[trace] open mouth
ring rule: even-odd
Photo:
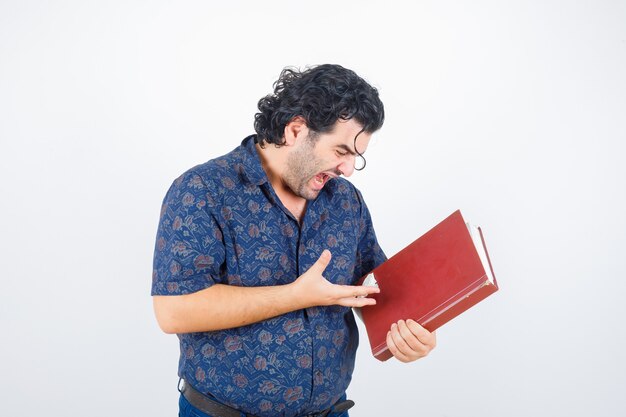
[[[316,183],[321,185],[325,183],[329,177],[329,176],[323,173],[319,173],[321,174],[317,174],[314,178],[314,180]]]
[[[330,175],[323,173],[319,173],[313,177],[313,184],[316,188],[320,189],[332,178]]]

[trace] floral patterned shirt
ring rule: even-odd
[[[269,182],[260,162],[253,135],[248,137],[232,152],[190,169],[174,181],[163,201],[155,247],[152,295],[182,295],[205,289],[217,283],[239,286],[259,286],[280,285],[292,282],[316,261],[324,249],[329,249],[333,257],[323,276],[333,283],[352,284],[386,259],[378,244],[368,210],[359,191],[344,178],[331,179],[315,199],[309,203],[301,225],[280,201]],[[323,410],[337,401],[344,393],[351,379],[358,342],[358,332],[351,309],[339,306],[307,308],[249,325],[220,331],[179,334],[180,346],[179,375],[201,392],[209,393],[219,401],[245,412],[261,416],[295,416]]]

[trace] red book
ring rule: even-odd
[[[361,279],[359,284],[376,285],[381,289],[380,293],[369,296],[377,300],[377,305],[361,307],[361,315],[367,331],[372,352],[377,359],[384,361],[392,356],[386,345],[386,336],[393,323],[399,320],[413,319],[431,332],[498,290],[497,284],[480,228],[466,224],[460,211],[458,210]]]

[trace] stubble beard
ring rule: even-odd
[[[283,179],[283,181],[294,194],[307,200],[314,200],[320,192],[313,190],[308,187],[310,180],[317,174],[322,171],[322,163],[314,155],[314,151],[316,140],[307,136],[305,145],[291,153],[287,160],[287,167]]]

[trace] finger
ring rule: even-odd
[[[410,347],[400,334],[398,324],[394,322],[391,327],[391,336],[394,343],[397,348],[402,354],[408,358],[415,355]]]
[[[406,326],[410,329],[411,333],[417,337],[422,344],[429,346],[432,350],[436,345],[436,336],[435,332],[430,332],[414,320],[410,319],[406,321]]]
[[[428,350],[428,346],[424,345],[412,332],[409,328],[407,324],[404,320],[400,320],[397,322],[398,330],[402,338],[406,343],[412,351],[426,354]]]
[[[333,303],[348,307],[359,307],[376,304],[376,300],[372,298],[367,298],[367,295],[380,292],[379,291],[378,287],[368,286],[361,286],[345,285],[331,284],[334,292],[333,297],[336,301]]]
[[[357,288],[360,288],[364,290],[367,294],[367,295],[380,293],[380,288],[376,286],[357,286]]]
[[[396,345],[391,334],[391,332],[388,332],[386,339],[387,344],[388,348],[394,357],[395,357],[402,362],[409,362],[412,360],[409,358],[401,352],[400,351]]]
[[[350,297],[344,298],[338,300],[337,304],[346,307],[362,307],[376,304],[376,300],[372,298],[361,298]]]
[[[376,287],[368,286],[364,286],[342,285],[329,283],[332,287],[332,294],[333,298],[339,302],[343,300],[347,300],[351,298],[358,300],[370,300],[375,301],[372,299],[366,298],[368,295],[380,292],[380,290]],[[371,304],[368,301],[366,304],[367,305]]]
[[[369,286],[347,285],[341,285],[333,284],[336,288],[338,297],[342,298],[353,297],[365,297],[371,294],[375,294],[380,292],[380,288],[373,286]]]
[[[399,333],[402,338],[407,344],[410,351],[402,351],[405,355],[409,356],[415,360],[427,356],[433,348],[422,343],[410,330],[404,320],[400,320],[397,324],[397,328]]]
[[[328,265],[332,257],[331,253],[330,251],[325,249],[320,256],[316,262],[311,266],[309,270],[321,275],[324,271]]]

